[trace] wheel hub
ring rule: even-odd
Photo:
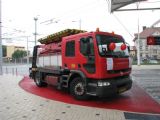
[[[75,93],[78,95],[83,95],[84,93],[84,87],[82,83],[78,83],[75,87]]]

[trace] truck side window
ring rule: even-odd
[[[85,56],[91,55],[92,57],[94,55],[94,51],[93,38],[92,37],[88,37],[86,38],[81,38],[80,41],[80,52]]]
[[[75,55],[75,41],[70,41],[66,43],[66,45],[65,56],[70,57],[74,57]]]

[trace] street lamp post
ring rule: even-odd
[[[29,55],[28,42],[28,35],[27,37],[27,66],[29,63]]]
[[[78,22],[79,24],[79,28],[81,31],[82,22],[80,18],[78,21],[71,21],[74,22]]]
[[[81,22],[82,22],[80,18],[79,20],[79,28],[81,31]]]
[[[3,54],[2,49],[2,38],[1,34],[2,36],[1,32],[2,34],[1,28],[2,24],[1,19],[1,0],[0,1],[0,75],[2,75],[2,59],[3,61],[2,56],[3,58],[2,52]]]
[[[35,25],[35,34],[34,32],[35,38],[35,47],[37,43],[37,23],[38,17],[34,17]]]

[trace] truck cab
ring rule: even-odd
[[[132,82],[131,77],[130,79],[131,67],[131,60],[129,56],[129,50],[122,36],[118,35],[113,34],[115,33],[98,32],[100,31],[96,32],[84,33],[67,37],[64,37],[62,41],[62,67],[66,69],[68,69],[79,74],[83,74],[87,88],[87,94],[93,95],[96,96],[105,96],[112,95],[114,94],[123,92],[131,88]]]

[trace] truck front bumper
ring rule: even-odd
[[[118,78],[111,79],[95,80],[91,80],[90,78],[89,82],[90,81],[87,86],[87,94],[100,97],[106,97],[119,94],[124,92],[130,89],[131,89],[132,85],[132,81],[131,77],[127,76]]]

